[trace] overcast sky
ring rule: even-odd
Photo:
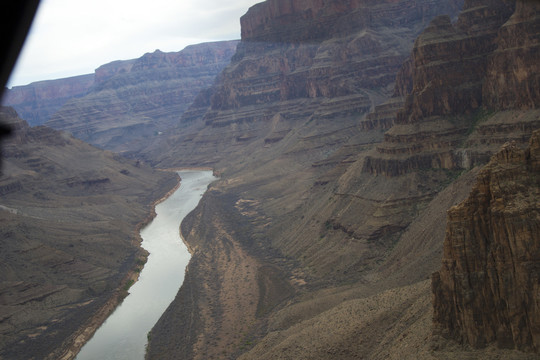
[[[42,0],[30,32],[11,77],[8,86],[25,85],[35,81],[46,80],[91,73],[99,66],[112,61],[137,58],[148,52],[152,52],[157,49],[166,52],[182,50],[185,46],[209,41],[240,39],[240,17],[253,5],[263,0],[90,0]]]

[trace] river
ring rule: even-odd
[[[122,303],[109,317],[92,338],[81,350],[75,360],[114,360],[127,359],[131,360],[144,359],[148,333],[175,297],[184,280],[185,269],[191,257],[179,234],[179,226],[184,217],[195,208],[206,190],[208,184],[215,179],[211,171],[194,171],[180,171],[181,185],[170,197],[156,206],[156,216],[148,226],[141,230],[142,245],[150,254],[138,281],[130,288],[129,294]]]

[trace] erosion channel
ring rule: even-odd
[[[164,201],[156,206],[156,216],[150,224],[141,230],[142,245],[150,254],[138,281],[129,289],[129,295],[97,331],[93,337],[82,349],[76,359],[80,360],[99,359],[144,359],[148,333],[174,298],[182,284],[184,279],[184,272],[190,258],[190,254],[180,237],[179,226],[185,216],[195,208],[206,190],[208,184],[215,179],[211,171],[180,171],[181,185],[173,194]]]

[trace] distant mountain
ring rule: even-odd
[[[32,126],[42,125],[57,111],[68,101],[73,98],[85,95],[94,83],[94,74],[83,75],[60,79],[35,82],[28,85],[14,87],[5,91],[2,101],[3,105],[13,107],[21,117],[24,119]]]
[[[181,115],[200,91],[212,85],[217,75],[229,62],[236,48],[238,41],[224,41],[189,46],[180,52],[164,53],[158,50],[144,55],[140,58],[127,61],[117,61],[102,66],[95,71],[95,84],[84,96],[71,99],[60,109],[50,117],[46,124],[53,128],[70,132],[76,137],[99,147],[118,152],[130,152],[142,149],[178,122]]]
[[[81,341],[91,335],[88,329],[99,325],[121,299],[122,288],[146,256],[139,246],[138,227],[151,215],[153,202],[162,197],[178,183],[177,174],[155,171],[145,165],[96,148],[66,134],[43,126],[31,127],[10,108],[1,107],[0,120],[11,125],[14,131],[11,137],[2,144],[2,172],[0,182],[0,359],[60,358],[66,352],[72,352],[82,345]]]

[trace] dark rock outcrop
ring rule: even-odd
[[[529,148],[523,151],[512,144],[505,145],[481,172],[469,196],[465,201],[449,210],[444,247],[443,264],[440,270],[433,275],[432,286],[433,290],[434,320],[436,332],[480,348],[494,341],[501,347],[540,351],[540,310],[538,306],[538,294],[540,287],[540,207],[538,201],[540,197],[540,131],[536,131],[531,138]]]

